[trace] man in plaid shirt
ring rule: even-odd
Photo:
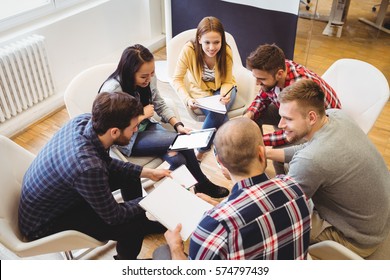
[[[280,105],[277,98],[282,89],[292,84],[296,81],[302,79],[310,79],[318,83],[325,93],[325,105],[326,109],[333,108],[341,108],[341,104],[334,90],[323,79],[313,72],[303,66],[285,58],[284,52],[280,48],[274,44],[272,45],[266,44],[258,47],[247,59],[247,66],[252,72],[258,85],[260,85],[260,90],[244,115],[258,123],[261,128],[263,124],[272,125],[277,128],[280,118],[278,111]],[[267,134],[263,136],[265,146],[280,146],[288,144],[283,130],[278,130],[273,133]],[[277,174],[284,173],[284,171],[274,164]]]
[[[197,195],[216,206],[212,209],[206,212],[190,239],[189,258],[198,260],[227,259],[235,260],[244,259],[305,259],[307,254],[311,221],[309,208],[306,197],[301,189],[293,179],[284,175],[271,179],[264,173],[266,166],[266,159],[265,150],[259,128],[255,123],[245,118],[238,118],[225,123],[218,131],[214,141],[218,162],[227,169],[231,178],[235,184],[229,197],[220,203],[203,194]],[[186,259],[180,235],[181,225],[179,224],[174,231],[167,231],[165,235],[169,248],[171,259]],[[168,247],[160,247],[160,255],[164,254],[163,249]],[[158,253],[153,254],[158,259]]]
[[[140,252],[144,236],[150,233],[162,232],[166,229],[159,223],[149,221],[145,215],[145,211],[137,204],[142,198],[142,188],[139,177],[144,177],[157,180],[170,174],[169,170],[159,169],[151,169],[114,159],[109,156],[108,150],[113,144],[126,145],[137,128],[138,124],[138,117],[143,114],[143,107],[137,100],[128,94],[120,92],[99,94],[93,103],[92,114],[83,114],[74,118],[58,131],[39,153],[30,166],[24,177],[19,208],[19,228],[22,234],[29,240],[35,240],[65,230],[76,230],[89,235],[99,240],[116,240],[117,255],[113,258],[120,259],[135,259]],[[122,192],[123,203],[118,203],[111,192],[120,188]]]

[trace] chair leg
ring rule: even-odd
[[[72,252],[73,251],[67,251],[63,252],[65,256],[66,260],[73,260],[74,258]]]
[[[95,249],[97,248],[95,247],[93,248],[89,248],[77,250],[75,250],[75,254],[71,251],[64,251],[63,253],[65,257],[66,260],[78,260],[80,259]]]

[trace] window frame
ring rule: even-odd
[[[67,8],[88,2],[97,2],[100,0],[50,0],[50,2],[46,4],[39,7],[30,9],[31,10],[24,11],[6,18],[0,18],[0,32],[3,32],[9,29],[14,28],[32,21],[37,20],[44,17],[58,12]]]

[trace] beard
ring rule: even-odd
[[[123,134],[117,139],[116,139],[114,143],[115,145],[124,146],[128,145],[130,141],[130,138],[125,137]]]
[[[277,86],[278,82],[279,81],[275,81],[275,83],[271,86],[262,85],[261,87],[263,91],[268,92],[270,91]]]

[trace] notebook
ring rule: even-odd
[[[214,206],[206,202],[187,189],[182,186],[172,178],[168,177],[160,183],[159,186],[139,202],[139,205],[152,215],[152,216],[169,230],[174,230],[179,223],[182,223],[181,237],[183,241],[187,240],[200,222],[205,212]]]

